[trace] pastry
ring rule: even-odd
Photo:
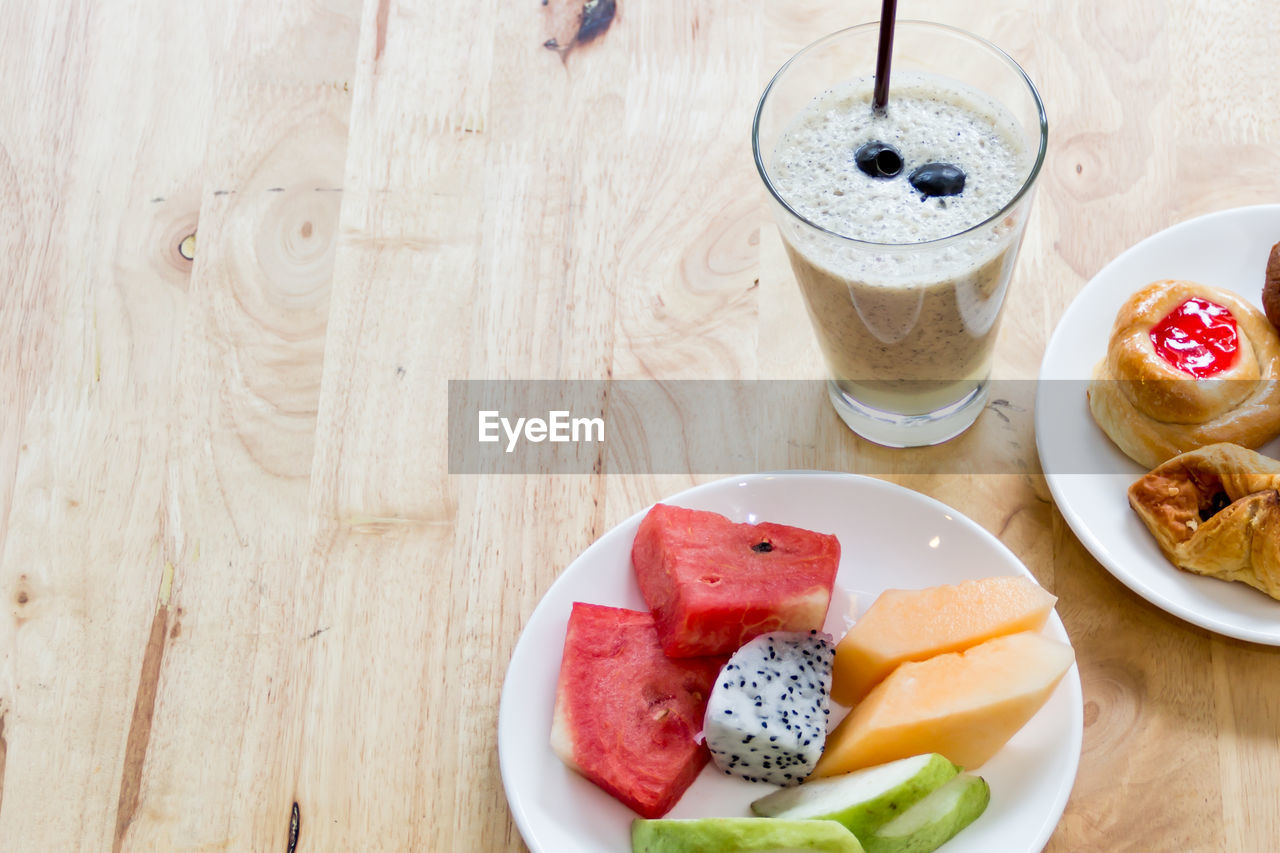
[[[1280,243],[1276,243],[1271,249],[1268,260],[1262,293],[1262,303],[1266,317],[1276,327],[1280,330]]]
[[[1236,294],[1188,281],[1165,280],[1154,283],[1134,294],[1118,312],[1104,359],[1097,366],[1087,395],[1094,419],[1122,451],[1148,469],[1180,453],[1222,441],[1255,448],[1280,434],[1280,337],[1261,312]]]
[[[1128,491],[1129,503],[1151,532],[1165,556],[1179,568],[1220,579],[1244,582],[1280,600],[1280,482],[1280,462],[1234,444],[1214,444],[1174,457],[1133,483]]]

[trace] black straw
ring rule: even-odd
[[[883,0],[880,22],[878,49],[873,98],[873,110],[881,115],[885,112],[888,100],[892,46],[896,17],[896,0]]]

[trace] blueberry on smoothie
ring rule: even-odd
[[[855,161],[859,169],[866,174],[874,178],[891,178],[897,176],[901,171],[904,164],[898,151],[891,146],[877,141],[870,141],[860,146],[855,153]]]
[[[933,162],[925,164],[913,170],[908,178],[911,185],[925,197],[951,196],[960,194],[965,187],[966,175],[959,167],[950,164]]]

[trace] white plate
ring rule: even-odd
[[[885,587],[914,588],[997,575],[1031,575],[1012,552],[977,524],[935,500],[890,483],[849,474],[792,472],[731,478],[701,485],[663,501],[686,507],[716,511],[736,521],[785,523],[837,535],[842,552],[835,599],[825,628],[839,638],[847,628],[854,595],[862,610]],[[643,510],[602,536],[563,572],[532,614],[513,653],[502,694],[497,733],[501,771],[510,807],[524,840],[534,853],[625,853],[630,850],[629,831],[634,813],[585,779],[566,769],[550,750],[549,741],[555,691],[568,615],[575,600],[644,610],[630,563],[630,550]],[[947,845],[947,853],[1018,853],[1041,850],[1060,818],[1074,781],[1081,747],[1083,720],[1080,680],[1074,665],[1039,713],[979,772],[991,785],[991,803],[984,815]],[[775,788],[727,777],[709,764],[668,817],[747,816],[750,801]],[[1062,624],[1054,613],[1048,633],[1067,642]]]
[[[1151,282],[1167,278],[1191,280],[1237,293],[1259,306],[1267,258],[1272,245],[1280,240],[1280,204],[1226,210],[1184,222],[1143,240],[1107,265],[1082,289],[1063,316],[1047,348],[1041,368],[1035,423],[1038,449],[1049,487],[1064,517],[1087,549],[1120,581],[1153,604],[1196,625],[1234,638],[1280,646],[1280,603],[1241,583],[1225,582],[1178,570],[1164,558],[1148,531],[1128,505],[1126,489],[1147,471],[1120,452],[1091,418],[1084,392],[1094,365],[1103,357],[1115,315],[1128,296]],[[1280,442],[1274,442],[1260,451],[1276,457]]]

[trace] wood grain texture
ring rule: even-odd
[[[618,3],[609,28],[581,41],[581,1],[289,0],[267,9],[237,0],[208,4],[85,2],[0,4],[0,438],[0,846],[11,851],[287,850],[295,830],[297,850],[524,851],[499,780],[495,722],[505,668],[522,626],[556,576],[591,542],[644,505],[713,476],[700,471],[575,475],[450,475],[445,442],[449,379],[819,379],[824,369],[750,155],[750,117],[765,82],[792,53],[825,33],[878,16],[876,1]],[[1032,383],[1018,384],[947,448],[901,453],[870,446],[845,430],[815,384],[798,383],[764,411],[746,398],[711,411],[674,391],[664,403],[691,443],[750,419],[763,437],[744,469],[815,468],[873,473],[953,504],[1000,537],[1058,597],[1084,680],[1086,731],[1078,781],[1048,850],[1271,850],[1280,834],[1280,651],[1217,638],[1165,614],[1128,591],[1086,553],[1051,502],[1034,449]],[[996,41],[1024,65],[1045,98],[1052,139],[996,353],[997,377],[1030,380],[1062,310],[1105,263],[1140,238],[1198,213],[1275,200],[1280,191],[1277,17],[1268,4],[1170,0],[1149,4],[1000,0],[982,7],[923,0],[902,14],[955,24]],[[644,427],[644,415],[603,397],[598,414]]]

